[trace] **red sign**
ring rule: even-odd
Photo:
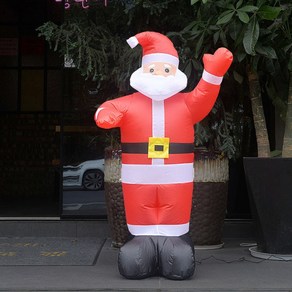
[[[64,0],[65,9],[69,9],[73,1],[74,4],[74,2],[76,3],[80,3],[82,8],[85,9],[89,8],[90,6],[88,4],[90,0],[68,0]],[[104,5],[107,6],[107,0],[104,0]],[[55,2],[63,2],[63,0],[55,0]],[[96,1],[96,2],[99,0],[91,0],[92,1]]]

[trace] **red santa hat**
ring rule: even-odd
[[[178,67],[179,61],[178,54],[171,41],[169,38],[162,34],[155,32],[146,31],[135,35],[127,40],[127,42],[130,46],[132,48],[136,47],[139,43],[142,46],[143,50],[142,65],[151,63],[152,62],[164,62],[169,63]]]

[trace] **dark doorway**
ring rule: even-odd
[[[60,134],[58,130],[60,126],[62,97],[62,63],[58,56],[48,49],[43,39],[38,37],[36,28],[48,20],[61,21],[63,13],[63,7],[51,0],[1,0],[0,5],[0,137],[0,217],[46,217],[59,216],[60,178]]]

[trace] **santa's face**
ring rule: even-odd
[[[187,78],[185,74],[173,65],[168,63],[162,62],[154,62],[145,65],[134,72],[131,77],[130,81],[130,85],[135,89],[145,95],[154,100],[164,100],[170,97],[184,89],[187,85]]]
[[[176,66],[173,65],[169,63],[159,62],[154,62],[147,64],[143,65],[143,73],[151,73],[152,75],[168,77],[169,76],[175,76],[175,74],[177,70]]]

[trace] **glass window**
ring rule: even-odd
[[[44,64],[44,60],[45,46],[44,41],[43,39],[36,36],[22,36],[20,40],[20,49],[22,66],[43,66]]]
[[[64,63],[64,59],[58,53],[53,51],[53,49],[48,48],[47,53],[47,65],[50,67],[62,67]]]
[[[48,70],[47,73],[47,110],[50,111],[61,111],[62,105],[62,92],[63,94],[62,85],[62,71],[60,70]]]
[[[36,216],[55,216],[59,214],[59,190],[60,176],[59,167],[57,162],[60,157],[60,134],[55,132],[55,125],[60,124],[60,119],[59,114],[29,113],[0,113],[0,131],[2,135],[0,141],[0,165],[1,169],[0,176],[0,217],[9,216],[13,216],[18,217],[27,216],[31,217]]]
[[[23,1],[19,1],[20,11],[20,16],[22,23],[32,23],[39,24],[44,22],[45,18],[45,1],[43,0],[37,0],[39,1],[31,0],[27,0]]]
[[[44,105],[43,99],[44,89],[44,70],[22,70],[21,77],[21,111],[43,111]]]
[[[95,125],[92,117],[94,113],[86,112],[81,113],[72,113],[64,114],[63,139],[62,151],[63,155],[63,216],[106,216],[106,210],[103,184],[104,186],[104,140],[102,130],[99,130]]]
[[[0,82],[1,86],[0,95],[0,111],[16,111],[17,109],[18,86],[18,70],[9,70],[3,69],[1,70],[0,71]]]
[[[17,0],[2,1],[4,0],[0,1],[0,18],[1,22],[10,23],[17,22],[18,18],[18,9],[17,9],[19,1]]]
[[[65,69],[64,80],[64,111],[90,112],[94,110],[99,99],[97,85],[97,83],[91,80],[85,80],[76,69]]]
[[[17,26],[0,25],[0,66],[17,66],[18,64],[18,31]]]

